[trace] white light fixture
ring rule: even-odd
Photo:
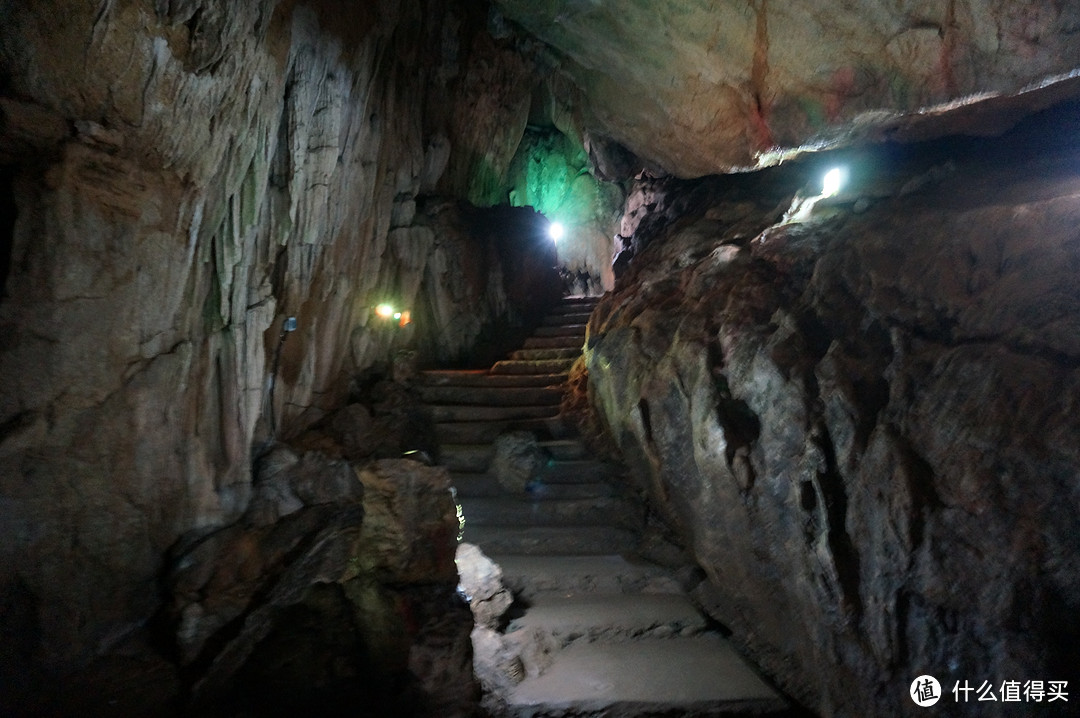
[[[384,303],[375,307],[375,311],[378,316],[384,319],[390,319],[395,314],[395,310],[392,305]]]
[[[565,234],[565,230],[562,224],[558,222],[551,222],[548,229],[548,233],[553,241],[558,242]]]
[[[837,167],[831,169],[824,175],[822,183],[822,192],[821,197],[826,198],[836,195],[843,187],[847,180],[848,176],[847,169]]]

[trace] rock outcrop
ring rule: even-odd
[[[457,574],[453,558],[456,545],[457,519],[447,471],[404,460],[384,460],[354,471],[348,464],[309,454],[291,461],[276,459],[256,486],[259,497],[242,523],[179,543],[167,580],[169,625],[173,625],[178,658],[190,685],[190,696],[179,697],[205,709],[257,712],[261,715],[289,715],[314,704],[334,715],[468,715],[475,701],[469,638],[472,622],[468,607],[456,594]],[[281,507],[276,516],[266,508],[272,501]]]
[[[543,285],[551,246],[531,250],[532,237],[476,240],[462,224],[440,219],[447,198],[467,198],[478,157],[504,170],[515,155],[532,94],[528,63],[485,33],[486,15],[443,0],[369,3],[143,0],[122,3],[0,2],[0,203],[3,207],[0,374],[0,602],[13,607],[0,620],[0,642],[21,647],[4,664],[42,663],[57,669],[81,666],[140,632],[159,601],[154,585],[167,549],[183,534],[232,524],[250,508],[253,449],[272,438],[290,438],[347,401],[352,377],[388,368],[394,353],[407,344],[431,358],[463,361],[483,339],[521,323],[525,292]],[[383,301],[411,314],[413,322],[379,317],[373,309]],[[287,317],[296,317],[296,331],[284,332]]]
[[[758,155],[773,148],[798,146],[867,121],[867,116],[898,115],[980,94],[1009,93],[1080,68],[1080,47],[1073,39],[1080,22],[1080,9],[1069,3],[986,2],[982,0],[821,2],[795,4],[765,0],[695,0],[662,10],[648,3],[576,2],[495,0],[504,15],[549,45],[550,64],[575,88],[581,124],[593,134],[613,139],[646,161],[685,178],[753,165]]]
[[[710,579],[697,596],[759,663],[807,707],[828,716],[918,715],[907,689],[918,674],[936,675],[955,715],[1007,715],[1009,703],[954,703],[953,685],[991,683],[999,696],[1003,681],[1076,680],[1075,644],[1080,634],[1080,523],[1075,509],[1080,492],[1080,416],[1075,405],[1080,387],[1080,296],[1076,291],[1080,197],[1075,179],[1076,145],[1063,152],[1046,138],[1076,136],[1078,107],[1070,104],[994,144],[956,141],[826,158],[851,164],[849,189],[782,220],[798,189],[803,210],[827,164],[788,165],[753,177],[670,184],[683,201],[653,188],[657,218],[637,224],[652,237],[593,315],[586,350],[593,402],[655,505],[677,529]],[[1057,706],[1028,703],[1024,713],[1053,715]]]

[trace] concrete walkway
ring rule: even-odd
[[[425,371],[421,391],[437,422],[441,462],[451,470],[466,520],[464,540],[476,544],[502,567],[503,583],[515,594],[517,612],[504,631],[532,648],[521,653],[522,673],[499,702],[506,715],[521,718],[593,716],[779,716],[788,714],[789,705],[741,658],[687,597],[670,571],[635,556],[644,521],[641,505],[620,479],[620,468],[594,460],[559,410],[568,370],[580,352],[594,299],[570,298],[556,309],[523,348],[486,371]],[[493,456],[492,443],[501,433],[518,430],[532,431],[549,460],[525,492],[509,493],[488,470]]]

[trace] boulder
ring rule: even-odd
[[[468,543],[459,543],[455,560],[458,569],[459,579],[458,590],[469,604],[476,625],[493,629],[499,629],[502,617],[513,602],[513,597],[510,592],[501,582],[502,570],[475,545]]]
[[[260,522],[244,522],[201,536],[194,536],[178,545],[166,583],[170,599],[166,620],[173,628],[178,657],[190,679],[193,705],[224,704],[259,710],[299,709],[314,699],[335,715],[360,706],[393,715],[466,715],[474,700],[469,635],[472,624],[468,609],[457,593],[453,555],[457,525],[446,471],[405,460],[385,460],[351,473],[348,483],[335,475],[338,463],[309,456],[285,462],[264,482],[290,488],[301,506],[269,522],[269,512],[259,511]],[[327,471],[324,482],[312,482],[317,464]],[[291,473],[295,481],[285,482],[281,475]]]
[[[539,474],[547,462],[548,457],[531,432],[523,431],[514,431],[505,433],[497,437],[493,445],[494,453],[489,470],[496,478],[501,487],[506,491],[512,493],[522,493]]]

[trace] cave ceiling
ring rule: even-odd
[[[1006,119],[1079,93],[1074,74],[1080,63],[1080,3],[1063,0],[1036,3],[1017,0],[848,0],[779,2],[766,0],[683,0],[661,3],[650,0],[495,0],[496,23],[518,26],[542,41],[553,76],[574,86],[584,130],[627,147],[649,165],[686,178],[761,164],[791,148],[828,145],[870,137],[922,138],[949,132],[995,132],[1004,128],[996,125],[979,126],[992,114],[972,106],[1004,103]],[[939,117],[958,107],[965,108],[944,124]]]

